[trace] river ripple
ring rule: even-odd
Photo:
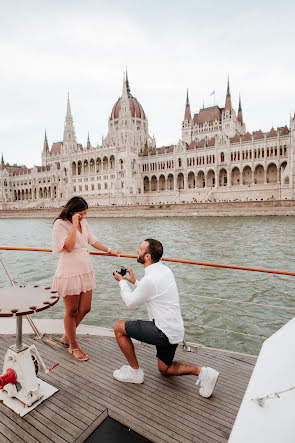
[[[174,271],[179,290],[182,310],[186,331],[186,340],[200,343],[210,346],[254,354],[258,354],[264,336],[269,336],[294,316],[295,309],[294,298],[294,277],[283,276],[170,263],[169,267]],[[158,238],[164,245],[164,256],[192,259],[202,261],[294,271],[293,266],[294,246],[295,242],[294,221],[292,217],[175,217],[171,218],[119,218],[87,219],[99,241],[125,253],[134,253],[143,239],[150,237]],[[92,257],[98,287],[94,292],[92,311],[84,319],[84,324],[111,327],[117,319],[146,318],[146,313],[143,307],[130,310],[122,302],[117,284],[112,277],[112,270],[124,265],[131,266],[139,279],[143,274],[143,267],[133,259]],[[19,283],[32,284],[51,284],[59,255],[47,253],[6,251],[0,253],[10,273]],[[10,246],[51,248],[52,221],[47,219],[0,219],[0,246]],[[57,305],[33,317],[58,318],[63,317],[63,304],[61,300]],[[0,287],[8,285],[7,276],[0,270]],[[287,310],[255,306],[254,303],[287,308]],[[251,305],[235,302],[251,302]]]

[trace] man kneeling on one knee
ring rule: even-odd
[[[121,350],[125,356],[129,364],[114,371],[113,375],[115,379],[122,382],[139,383],[144,383],[144,372],[139,366],[131,338],[156,346],[158,362],[158,368],[161,373],[167,375],[184,375],[189,374],[197,376],[196,384],[200,385],[199,394],[204,397],[210,397],[216,384],[220,372],[208,367],[201,367],[185,362],[173,360],[178,343],[182,342],[184,337],[184,327],[180,309],[178,292],[174,276],[171,270],[160,262],[163,252],[163,245],[155,239],[146,239],[139,247],[137,251],[138,255],[137,261],[145,266],[145,275],[140,281],[136,280],[131,268],[126,267],[129,275],[124,277],[114,271],[114,277],[120,284],[122,298],[128,307],[136,307],[145,303],[150,321],[138,320],[131,321],[120,320],[115,323],[114,328],[116,339]],[[133,284],[135,289],[131,291],[127,281]]]

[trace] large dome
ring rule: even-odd
[[[128,94],[129,104],[131,115],[133,117],[144,119],[146,118],[145,115],[144,111],[141,105],[136,98],[135,98],[130,94]],[[121,102],[122,98],[119,98],[113,107],[111,115],[111,120],[119,118],[119,114],[121,107]]]

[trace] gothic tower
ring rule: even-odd
[[[67,110],[64,127],[63,146],[62,148],[63,154],[69,154],[72,152],[76,152],[77,150],[77,143],[74,125],[71,110],[69,94],[68,93],[67,104]]]
[[[188,93],[187,89],[187,94],[185,108],[184,119],[182,123],[182,140],[188,144],[190,144],[192,140],[192,126],[193,122],[192,122],[190,106]]]

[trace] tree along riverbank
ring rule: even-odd
[[[133,206],[129,205],[121,206],[104,206],[90,207],[88,211],[88,217],[176,217],[191,216],[195,217],[200,216],[278,216],[295,216],[295,200],[270,200],[268,201],[253,201],[243,202],[239,201],[231,202],[213,202],[199,203],[177,204],[139,205]],[[45,208],[29,209],[0,210],[0,218],[55,218],[61,210],[61,208]]]

